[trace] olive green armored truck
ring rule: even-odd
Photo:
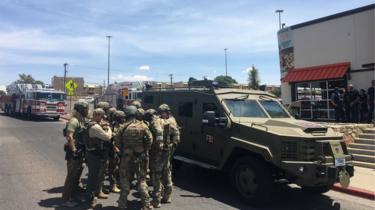
[[[298,184],[302,189],[312,193],[325,193],[337,182],[346,187],[353,174],[353,156],[349,154],[341,134],[335,132],[330,128],[326,128],[316,123],[294,119],[275,96],[269,93],[261,91],[224,88],[213,87],[196,87],[169,89],[150,89],[143,92],[142,100],[145,108],[155,108],[164,103],[168,104],[180,127],[181,135],[181,141],[174,155],[174,161],[182,162],[199,166],[204,168],[222,171],[229,174],[234,188],[242,200],[249,203],[257,203],[267,201],[271,194],[274,183],[279,182]]]

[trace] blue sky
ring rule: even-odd
[[[225,73],[224,56],[224,48],[228,48],[228,73],[241,83],[246,83],[247,78],[246,69],[253,65],[259,69],[261,83],[272,84],[279,84],[279,71],[277,41],[278,17],[275,13],[275,9],[285,9],[281,20],[288,26],[373,3],[373,1],[357,0],[276,1],[246,0],[208,0],[202,1],[194,0],[130,0],[124,1],[108,0],[104,1],[72,0],[61,1],[39,0],[0,0],[0,85],[5,85],[17,79],[19,73],[31,74],[37,79],[50,83],[52,75],[63,75],[63,63],[69,63],[69,76],[83,76],[88,83],[103,83],[107,76],[107,44],[106,35],[112,35],[111,46],[111,81],[136,80],[146,80],[169,81],[168,74],[173,73],[175,81],[186,81],[191,76],[198,78],[205,76],[211,78]]]

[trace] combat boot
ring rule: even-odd
[[[117,201],[118,205],[118,208],[122,210],[126,210],[127,208],[127,202],[123,202],[119,200]]]
[[[93,197],[90,201],[90,208],[94,209],[97,205],[97,197]]]
[[[100,199],[108,199],[109,195],[108,197],[108,194],[106,194],[101,191],[97,194],[97,197]]]
[[[152,206],[155,208],[161,208],[161,203],[158,201],[152,201]]]
[[[152,210],[153,208],[154,207],[150,205],[146,205],[142,207],[141,210]]]
[[[112,189],[111,187],[111,192],[115,193],[119,193],[122,191],[116,186],[118,185],[113,185]]]
[[[166,204],[168,204],[172,202],[172,200],[169,196],[169,198],[163,198],[161,201],[161,203]]]

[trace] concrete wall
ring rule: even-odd
[[[351,62],[351,69],[361,69],[363,64],[374,63],[374,50],[375,46],[374,39],[375,35],[374,30],[374,10],[370,10],[330,20],[299,28],[293,30],[294,44],[295,68],[313,66],[336,63],[347,61]]]
[[[375,80],[375,72],[373,71],[368,71],[366,72],[362,72],[352,73],[351,76],[351,80],[348,81],[348,83],[352,83],[354,87],[355,88],[359,90],[360,89],[365,89],[367,92],[367,90],[371,85],[371,81],[374,80]]]

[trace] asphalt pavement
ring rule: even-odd
[[[66,173],[66,164],[64,157],[63,145],[65,141],[62,135],[62,130],[65,124],[63,120],[57,122],[47,119],[37,119],[32,121],[0,115],[0,209],[65,209],[60,206],[62,188]],[[175,184],[172,204],[163,205],[161,210],[168,209],[176,210],[181,209],[191,210],[196,209],[269,209],[340,210],[352,209],[359,210],[369,210],[375,208],[375,201],[360,198],[332,191],[322,195],[310,196],[297,187],[289,186],[280,186],[276,187],[271,201],[263,206],[255,206],[247,205],[239,201],[231,189],[227,177],[217,172],[203,170],[192,166],[184,165],[174,175]],[[115,209],[118,194],[111,193],[109,199],[100,201],[103,205],[103,209]],[[133,191],[130,197],[130,209],[139,209],[139,199],[137,193]],[[83,182],[87,176],[88,171],[84,170]],[[74,209],[86,209],[83,205]]]

